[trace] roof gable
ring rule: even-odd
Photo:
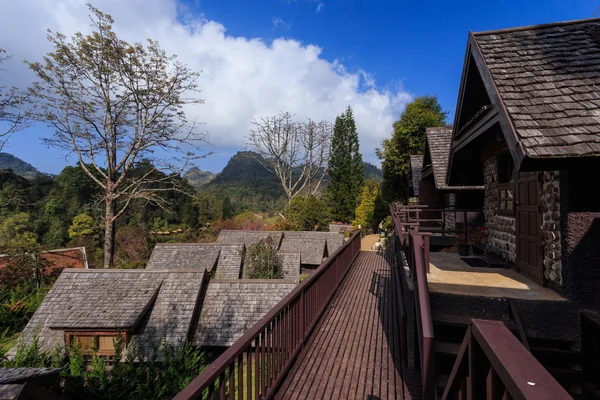
[[[215,273],[215,277],[218,279],[223,279],[227,280],[232,279],[240,279],[242,272],[242,263],[245,249],[243,244],[221,244],[220,246],[221,250],[218,261]]]
[[[468,51],[482,78],[491,101],[498,112],[499,122],[518,169],[524,157],[541,159],[587,157],[600,155],[600,93],[596,90],[600,83],[600,44],[593,39],[590,32],[600,29],[600,20],[594,19],[470,34]],[[461,85],[461,92],[464,91],[464,81]]]
[[[446,179],[448,165],[452,138],[452,127],[431,127],[426,129],[426,140],[425,147],[424,166],[430,165],[428,163],[432,166],[435,184],[437,189],[444,189],[448,187]]]
[[[306,231],[284,231],[284,238],[299,239],[325,239],[327,244],[327,250],[329,257],[342,246],[344,242],[344,236],[339,232]]]
[[[309,265],[320,265],[323,261],[326,245],[326,239],[310,238],[312,239],[304,238],[295,238],[285,237],[282,241],[280,248],[281,252],[301,253],[301,263]]]

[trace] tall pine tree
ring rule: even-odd
[[[362,157],[359,151],[359,142],[352,110],[349,105],[345,112],[336,118],[331,146],[331,150],[328,167],[329,181],[327,188],[327,196],[330,206],[331,215],[335,221],[348,222],[354,219],[357,201],[364,182],[364,167]]]

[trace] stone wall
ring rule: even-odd
[[[542,185],[540,199],[540,206],[542,213],[542,236],[544,251],[544,275],[546,279],[559,285],[562,285],[561,234],[560,207],[560,178],[559,171],[547,171],[542,173]]]
[[[485,189],[484,208],[485,225],[487,234],[487,242],[490,247],[509,259],[512,263],[516,261],[516,225],[514,217],[498,216],[498,198],[497,181],[498,177],[497,168],[497,161],[496,157],[491,157],[484,161],[484,185]]]

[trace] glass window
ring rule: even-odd
[[[74,339],[78,340],[81,345],[83,351],[84,350],[92,350],[94,347],[94,341],[95,337],[93,336],[81,336],[77,335],[79,336],[74,336]]]
[[[114,341],[118,337],[114,336],[99,336],[99,344],[98,348],[100,352],[108,351],[110,352],[115,350],[114,345]]]

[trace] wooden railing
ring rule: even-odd
[[[280,385],[296,358],[359,252],[361,235],[359,231],[354,233],[348,241],[315,270],[313,274],[292,291],[209,366],[173,399],[179,400],[196,399],[264,399],[272,397]]]
[[[536,399],[556,400],[573,399],[565,390],[508,329],[502,321],[483,320],[473,319],[469,327],[462,343],[441,400],[452,399]]]
[[[582,312],[580,316],[581,318],[581,329],[582,351],[584,358],[583,371],[585,375],[586,385],[590,385],[587,389],[591,392],[596,394],[597,398],[600,394],[600,321],[594,318],[586,312]]]
[[[414,310],[414,316],[417,334],[418,352],[415,356],[420,365],[423,396],[423,400],[434,400],[436,395],[435,374],[435,341],[427,276],[429,261],[429,243],[425,240],[429,237],[418,232],[418,226],[411,222],[411,214],[416,214],[414,218],[418,219],[419,209],[400,208],[393,205],[391,209],[394,227],[395,243],[399,243],[405,256],[413,280]]]

